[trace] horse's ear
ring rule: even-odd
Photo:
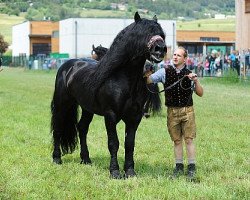
[[[102,47],[101,43],[100,46],[101,47]]]
[[[93,51],[95,48],[93,43],[92,47]]]
[[[138,12],[136,12],[134,16],[134,19],[136,23],[140,20],[141,20],[140,16]]]
[[[157,20],[158,20],[156,15],[154,15],[153,20],[157,22]]]

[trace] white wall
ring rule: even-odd
[[[133,22],[133,19],[110,19],[80,18],[72,18],[64,20],[59,22],[59,36],[60,40],[59,43],[60,53],[69,53],[70,58],[91,56],[90,55],[93,43],[96,46],[101,45],[105,47],[109,48],[115,37],[120,31]],[[166,40],[167,46],[175,46],[176,38],[175,21],[159,20],[159,22],[163,28],[166,35]]]
[[[22,54],[26,54],[26,56],[29,56],[30,54],[30,44],[29,40],[30,28],[30,22],[25,22],[20,24],[12,26],[12,56],[19,56],[22,52]]]
[[[172,20],[158,20],[158,22],[161,26],[162,27],[165,34],[166,35],[165,42],[168,47],[171,47],[172,52],[170,53],[174,53],[173,52],[176,47],[176,21]]]

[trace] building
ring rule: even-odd
[[[208,54],[206,52],[210,52],[214,49],[224,54],[226,53],[230,53],[230,51],[234,48],[235,42],[235,32],[230,32],[202,31],[184,31],[178,30],[177,33],[177,44],[178,46],[182,46],[186,48],[190,54],[202,53],[204,55]]]
[[[250,0],[237,0],[235,1],[236,15],[236,50],[242,51],[247,49],[250,48]]]
[[[71,18],[60,21],[59,30],[59,45],[60,53],[68,53],[70,58],[76,58],[85,57],[90,55],[92,49],[92,45],[98,46],[100,44],[105,47],[109,48],[112,42],[118,33],[123,29],[135,20],[129,19],[115,19],[93,18]],[[168,47],[168,51],[171,52],[175,47],[176,42],[176,38],[175,21],[167,20],[158,20],[162,27],[166,35],[166,42]]]
[[[44,21],[29,21],[13,26],[12,39],[13,37],[13,56],[26,55],[26,56],[33,55],[50,55],[53,53],[67,54],[71,58],[78,58],[90,56],[92,49],[92,45],[96,46],[101,45],[109,48],[116,35],[123,29],[134,21],[133,19],[115,19],[93,18],[70,18],[58,22]],[[168,49],[168,53],[167,58],[170,58],[177,45],[187,47],[189,54],[197,53],[201,53],[205,54],[213,49],[215,49],[224,53],[229,53],[234,48],[235,42],[235,32],[198,31],[176,31],[176,21],[168,20],[158,20],[162,27],[166,35],[166,42]]]
[[[12,26],[12,44],[13,48],[12,53],[13,56],[20,56],[20,55],[24,56],[36,55],[40,54],[44,55],[48,55],[51,53],[60,51],[59,50],[59,40],[58,36],[59,24],[58,22],[44,21],[27,21],[17,25]]]
[[[109,48],[116,35],[123,29],[135,20],[129,19],[118,19],[86,18],[70,18],[58,22],[44,21],[29,21],[13,26],[12,31],[12,43],[13,49],[12,56],[18,56],[23,55],[27,56],[34,55],[48,55],[52,53],[68,54],[70,58],[90,57],[93,43],[96,46],[101,45]],[[176,39],[175,21],[165,20],[159,20],[159,22],[162,26],[166,35],[166,41],[168,48],[168,52],[171,53],[175,47]]]

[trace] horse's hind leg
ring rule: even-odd
[[[53,133],[53,147],[54,145],[52,157],[53,157],[53,162],[57,164],[62,164],[61,153],[60,144],[61,146],[61,136],[62,134],[60,130],[60,124],[64,123],[63,122],[62,117],[62,115],[53,113],[52,119],[53,118],[54,125],[53,123],[54,128]]]
[[[51,129],[53,136],[53,151],[52,155],[53,161],[55,164],[62,164],[62,162],[61,155],[62,157],[61,148],[61,138],[63,127],[62,128],[63,122],[63,114],[61,111],[58,101],[58,97],[56,92],[55,91],[51,105],[51,110],[52,114],[51,119]]]
[[[108,138],[108,148],[111,156],[110,165],[110,174],[111,178],[117,179],[121,179],[122,177],[119,170],[119,166],[117,158],[117,154],[119,147],[119,142],[116,129],[116,125],[118,122],[116,115],[112,112],[111,112],[106,115],[105,116],[105,124],[107,132]]]
[[[87,142],[86,140],[89,127],[89,125],[91,122],[93,118],[93,114],[86,111],[87,110],[82,110],[82,115],[80,120],[77,126],[79,134],[81,149],[80,155],[81,159],[81,164],[91,164],[91,161],[89,157],[89,153],[88,149]]]
[[[52,158],[53,156],[53,162],[57,164],[62,164],[61,154],[60,145],[60,136],[61,134],[59,132],[55,131],[53,131],[54,144],[54,148]]]

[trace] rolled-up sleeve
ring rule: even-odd
[[[160,69],[154,73],[149,76],[151,77],[149,77],[152,81],[153,83],[157,83],[162,82],[164,85],[165,81],[165,68],[162,68]]]

